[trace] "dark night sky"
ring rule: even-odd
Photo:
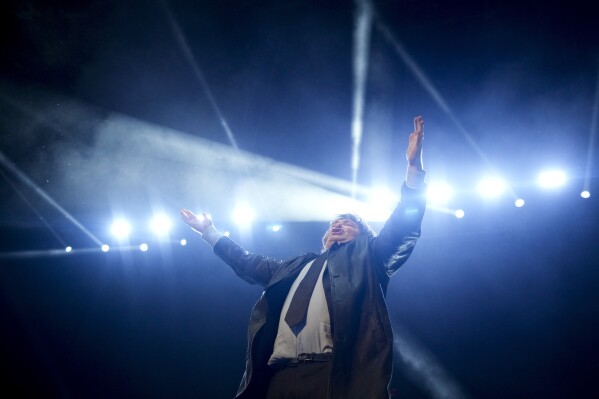
[[[50,198],[102,242],[112,242],[106,228],[112,216],[125,214],[137,223],[160,208],[176,219],[180,207],[211,211],[217,226],[232,231],[232,238],[254,252],[282,258],[317,249],[326,225],[314,204],[348,194],[344,188],[351,179],[352,63],[356,3],[349,1],[65,1],[24,1],[1,2],[0,17],[0,312],[2,389],[15,388],[20,397],[233,397],[243,370],[247,318],[260,290],[241,281],[210,253],[210,248],[177,221],[172,238],[187,237],[189,246],[159,242],[137,227],[130,244],[149,241],[151,251],[98,251],[96,243],[53,205]],[[599,374],[599,292],[597,208],[598,163],[591,158],[597,147],[591,141],[599,67],[598,13],[583,1],[374,1],[376,15],[370,38],[359,183],[366,187],[385,185],[396,192],[404,176],[404,150],[413,115],[422,114],[426,121],[425,160],[429,183],[445,179],[457,189],[449,208],[464,208],[464,219],[430,209],[425,217],[422,237],[412,258],[392,280],[387,296],[393,327],[423,361],[420,366],[397,354],[392,388],[400,398],[442,398],[439,392],[451,386],[467,398],[599,398],[595,377]],[[480,198],[474,190],[479,179],[492,171],[503,176],[527,205],[516,209],[509,195],[492,201]],[[236,229],[229,217],[233,204],[243,196],[259,200],[262,212],[250,235]],[[443,109],[385,37],[382,26],[389,30],[451,110]],[[534,185],[537,173],[545,167],[563,168],[569,174],[565,187],[547,193]],[[240,151],[233,151],[214,104],[231,130]],[[587,180],[592,197],[584,201],[579,195]],[[275,221],[284,227],[276,234],[265,229]],[[71,254],[63,254],[65,244],[76,248]]]

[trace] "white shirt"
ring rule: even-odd
[[[327,304],[323,283],[323,277],[327,262],[325,261],[310,300],[306,317],[306,324],[297,336],[293,333],[285,320],[286,315],[293,297],[299,285],[306,275],[314,260],[305,265],[291,287],[285,301],[280,315],[278,331],[273,348],[273,353],[270,358],[268,364],[278,363],[286,359],[296,358],[300,353],[323,353],[332,352],[333,346],[333,338],[331,332],[330,316]]]

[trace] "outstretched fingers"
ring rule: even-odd
[[[416,116],[414,119],[414,134],[418,136],[423,136],[424,131],[423,129],[424,125],[424,121],[422,116]]]

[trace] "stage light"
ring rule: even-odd
[[[540,173],[537,181],[540,186],[544,188],[555,188],[564,185],[566,181],[566,175],[563,171],[557,170],[551,170]]]
[[[180,241],[180,245],[182,246],[186,246],[187,244],[187,240],[185,239],[181,239]]]
[[[150,228],[155,234],[162,235],[166,235],[170,231],[172,224],[170,218],[163,214],[159,214],[154,216],[150,223]]]
[[[105,244],[104,243],[101,247],[101,250],[104,252],[108,252],[110,248],[109,245]]]
[[[454,212],[455,217],[459,219],[463,218],[465,214],[463,210],[461,209],[459,209]]]
[[[254,212],[249,206],[244,204],[245,205],[238,205],[233,213],[233,217],[236,222],[240,225],[247,225],[251,224],[254,219]]]
[[[126,220],[122,219],[118,219],[113,222],[111,227],[111,231],[114,236],[119,239],[123,239],[127,237],[128,237],[131,232],[131,226]]]
[[[585,190],[586,191],[582,191],[580,195],[582,198],[587,199],[591,197],[589,196],[591,196],[589,191]]]
[[[148,244],[146,243],[142,243],[141,245],[140,243],[139,249],[143,252],[149,251],[148,250]]]
[[[270,227],[271,231],[276,232],[280,231],[282,227],[283,226],[276,224],[278,225],[273,225]]]
[[[69,253],[72,252],[72,248],[71,246],[67,246],[65,249],[65,252]]]
[[[446,203],[450,200],[453,195],[453,189],[446,183],[433,183],[428,186],[427,191],[427,200],[432,203],[443,204],[441,203]]]
[[[230,232],[228,231],[224,231],[223,234],[223,236],[228,237],[230,236]]]
[[[523,199],[517,199],[514,204],[515,204],[515,206],[519,208],[524,206],[525,202]]]
[[[506,188],[505,182],[501,179],[497,177],[488,178],[481,181],[478,186],[478,190],[481,195],[488,198],[497,197],[501,195],[505,192]]]

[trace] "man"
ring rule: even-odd
[[[393,336],[384,298],[389,279],[409,257],[420,234],[420,227],[425,208],[424,181],[425,173],[422,167],[423,118],[416,117],[406,153],[408,164],[406,181],[403,185],[401,200],[378,236],[357,216],[350,214],[340,215],[333,220],[323,238],[323,251],[321,255],[309,254],[282,261],[251,254],[217,231],[206,214],[198,216],[187,210],[181,210],[182,219],[212,245],[215,252],[243,279],[253,284],[261,284],[265,290],[253,309],[249,324],[246,369],[237,394],[237,398],[387,399],[392,372]]]

